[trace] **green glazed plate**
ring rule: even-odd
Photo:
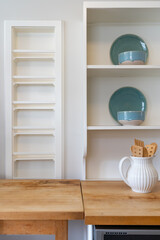
[[[138,89],[131,87],[123,87],[114,92],[111,97],[109,101],[109,109],[110,113],[115,120],[117,121],[117,112],[120,111],[146,111],[147,103],[145,98],[143,94]]]
[[[119,53],[129,51],[142,51],[146,52],[147,58],[148,56],[148,49],[146,43],[139,37],[135,35],[131,34],[125,34],[127,35],[123,35],[117,38],[113,43],[110,50],[110,57],[114,65],[118,65],[118,57]]]

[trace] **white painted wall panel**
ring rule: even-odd
[[[5,126],[4,117],[4,70],[3,72],[4,62],[3,58],[4,50],[4,33],[4,20],[64,20],[64,96],[64,117],[65,121],[64,130],[64,162],[65,160],[64,170],[65,178],[82,178],[83,164],[82,166],[83,146],[83,105],[82,98],[83,76],[83,22],[82,24],[83,16],[83,0],[13,0],[0,0],[0,75],[0,177],[4,178],[4,137],[5,139],[4,130],[4,124]],[[69,240],[84,240],[84,225],[83,221],[69,221]],[[10,237],[6,236],[4,240],[15,240],[19,238],[15,236]],[[42,238],[48,240],[52,238],[46,236]],[[18,239],[24,239],[21,237]],[[36,239],[31,237],[30,239]],[[39,237],[35,238],[39,240]]]

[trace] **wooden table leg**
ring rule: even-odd
[[[55,224],[56,228],[55,235],[55,240],[68,240],[68,221],[66,220],[62,221],[56,221]]]

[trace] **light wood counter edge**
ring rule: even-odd
[[[44,180],[38,179],[32,180],[28,179],[20,180],[4,179],[0,179],[0,186],[4,184],[3,189],[3,190],[13,186],[16,192],[16,186],[27,185],[27,187],[33,187],[33,188],[37,186],[37,184],[43,185],[47,184],[51,184],[55,181],[56,184],[62,183],[62,185],[66,183],[70,183],[74,185],[74,184],[79,186],[76,186],[80,189],[78,190],[79,200],[79,206],[77,210],[77,211],[73,209],[73,211],[68,210],[68,211],[61,209],[60,211],[55,209],[54,211],[40,211],[36,212],[36,211],[32,212],[28,211],[7,211],[7,212],[3,209],[0,213],[0,221],[8,221],[12,220],[17,221],[21,220],[24,221],[26,220],[31,221],[39,221],[37,220],[44,221],[52,221],[56,220],[60,221],[73,220],[83,220],[84,218],[84,213],[82,197],[81,182],[79,179],[54,179],[56,180],[48,179]]]
[[[80,212],[65,212],[59,213],[61,212],[55,213],[57,212],[52,213],[46,212],[47,213],[43,212],[33,213],[35,214],[28,212],[24,212],[16,213],[16,218],[15,216],[15,212],[11,213],[6,212],[2,213],[0,213],[0,221],[3,220],[83,220],[84,218],[84,211]]]
[[[122,225],[120,226],[125,225],[147,225],[145,226],[153,225],[151,226],[155,225],[160,226],[160,215],[159,217],[153,216],[155,217],[147,216],[128,216],[124,217],[126,216],[103,216],[105,217],[92,216],[86,217],[88,216],[84,216],[85,220],[85,224],[88,225]]]
[[[84,220],[86,225],[122,225],[139,225],[139,226],[144,225],[148,226],[151,225],[153,226],[154,225],[160,226],[160,214],[159,216],[153,215],[146,215],[142,216],[138,215],[126,216],[118,215],[120,216],[113,215],[101,216],[91,215],[90,213],[88,216],[85,210],[85,203],[83,191],[83,183],[87,182],[91,183],[92,182],[107,182],[107,183],[111,182],[118,183],[122,183],[126,188],[126,192],[127,190],[131,191],[131,194],[135,194],[136,193],[132,192],[130,188],[122,181],[98,181],[86,180],[82,180],[81,183],[82,194],[83,198],[84,216]],[[153,198],[154,200],[155,195],[155,191],[152,192],[154,193],[150,193],[148,194],[153,194],[154,197]],[[146,197],[146,194],[142,194],[142,196]],[[157,186],[160,186],[160,182],[158,182],[159,185]]]

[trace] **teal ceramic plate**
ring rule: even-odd
[[[110,50],[110,57],[112,61],[113,64],[118,65],[118,54],[122,52],[131,51],[142,51],[146,52],[147,57],[148,55],[148,49],[146,43],[139,37],[135,35],[131,34],[125,34],[127,35],[123,35],[117,38],[113,43]]]
[[[120,111],[145,111],[147,106],[146,100],[144,95],[138,89],[131,87],[123,87],[114,92],[111,97],[109,101],[109,110],[113,118],[117,121],[117,112]]]

